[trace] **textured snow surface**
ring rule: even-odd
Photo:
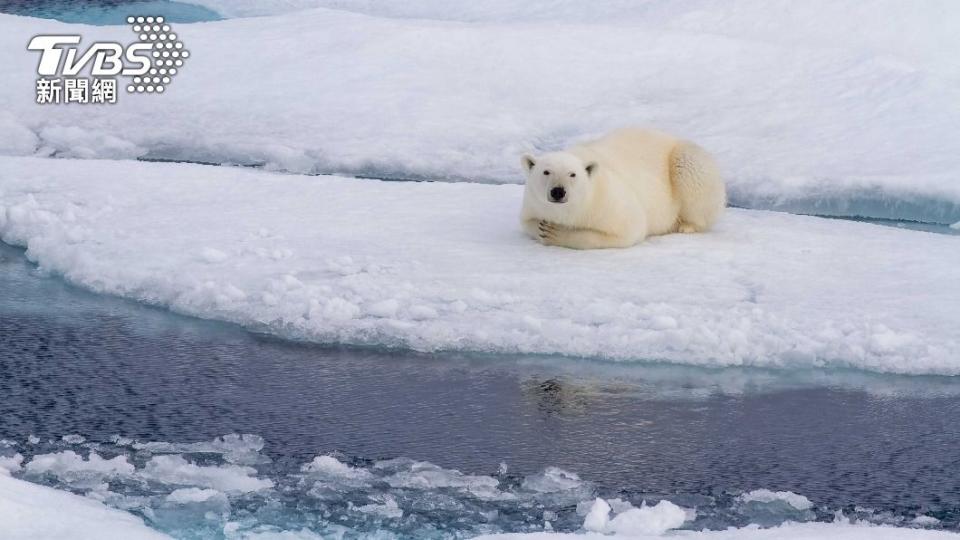
[[[517,161],[521,152],[551,150],[625,124],[652,125],[694,139],[716,154],[730,182],[731,201],[738,205],[817,213],[912,219],[948,224],[960,220],[960,140],[954,134],[960,122],[960,65],[953,54],[960,46],[960,4],[951,0],[794,1],[736,0],[507,2],[292,0],[266,2],[204,1],[225,14],[269,16],[176,26],[192,56],[164,95],[121,95],[117,106],[39,106],[34,103],[37,55],[23,50],[33,35],[80,32],[85,43],[100,40],[129,41],[135,37],[127,27],[91,27],[0,15],[0,62],[6,73],[0,92],[0,154],[70,157],[155,158],[258,165],[297,172],[346,172],[363,175],[506,183],[520,183]]]
[[[59,539],[82,540],[169,540],[169,537],[146,527],[140,519],[123,511],[111,509],[94,500],[17,479],[0,473],[0,536],[5,540],[48,540]]]
[[[27,255],[42,267],[88,289],[132,298],[200,317],[229,321],[285,337],[320,342],[509,353],[549,353],[619,360],[654,360],[711,366],[846,367],[905,374],[960,374],[960,238],[857,223],[760,211],[730,210],[714,232],[706,234],[660,236],[628,250],[576,251],[538,245],[522,235],[517,220],[522,188],[512,185],[388,182],[331,177],[306,177],[200,165],[4,157],[0,161],[0,240],[29,248]]]

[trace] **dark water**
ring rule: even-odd
[[[218,20],[222,18],[219,14],[207,8],[184,2],[160,0],[0,0],[0,13],[54,19],[64,22],[97,25],[125,25],[127,16],[136,15],[164,16],[168,22],[185,23]]]
[[[376,460],[404,457],[471,474],[496,476],[512,486],[553,466],[578,474],[587,486],[579,496],[619,496],[632,501],[666,499],[698,508],[698,526],[740,525],[763,519],[732,504],[735,494],[758,488],[792,491],[807,496],[817,506],[807,518],[831,519],[834,511],[859,512],[887,521],[930,515],[943,520],[943,527],[957,529],[960,516],[960,427],[960,380],[932,377],[893,377],[854,372],[792,372],[694,369],[659,365],[620,365],[583,360],[519,357],[487,357],[331,348],[288,343],[251,334],[231,326],[179,317],[134,303],[78,291],[58,279],[41,275],[19,250],[0,244],[0,439],[13,440],[28,461],[35,453],[95,449],[107,456],[131,453],[128,446],[108,442],[116,435],[144,441],[206,441],[228,433],[251,433],[264,438],[262,473],[280,483],[316,455],[335,453],[345,461],[367,467]],[[556,521],[573,529],[579,525],[570,501],[538,500],[530,511],[500,507],[498,530],[520,530],[546,507],[560,514]],[[291,488],[281,503],[303,514],[304,491]],[[88,441],[79,447],[59,441],[66,434],[80,434]],[[36,480],[81,492],[77,485],[43,476]],[[394,527],[381,521],[350,526]],[[140,489],[118,483],[111,490]],[[496,473],[502,462],[509,467],[506,475]],[[418,527],[433,517],[421,515]]]

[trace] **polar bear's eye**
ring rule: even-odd
[[[545,175],[549,175],[550,173],[550,171],[548,170],[544,170],[543,173]]]
[[[575,178],[576,177],[576,173],[571,173],[568,175],[572,178]]]

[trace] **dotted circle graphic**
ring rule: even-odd
[[[147,73],[132,78],[132,84],[125,86],[128,93],[163,93],[171,82],[173,77],[178,74],[178,68],[183,66],[184,60],[190,56],[189,51],[185,49],[177,34],[173,32],[172,26],[161,16],[127,16],[126,21],[137,36],[139,41],[150,45],[152,49],[151,53],[152,61]]]

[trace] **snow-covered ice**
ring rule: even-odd
[[[76,540],[171,540],[168,536],[147,528],[140,519],[126,512],[109,508],[98,501],[17,479],[0,473],[0,535],[6,540],[69,539]]]
[[[646,535],[651,536],[658,536],[670,530],[680,527],[687,519],[688,511],[668,501],[661,501],[654,506],[631,507],[618,513],[611,518],[611,505],[602,499],[596,498],[590,507],[584,521],[583,528],[587,531],[612,533],[629,537]]]
[[[44,269],[94,291],[120,295],[196,316],[238,323],[255,330],[308,341],[442,350],[557,354],[628,361],[654,360],[711,366],[838,367],[907,374],[960,374],[960,241],[957,237],[762,211],[730,210],[716,230],[707,234],[661,236],[631,249],[585,252],[540,246],[522,235],[517,220],[522,188],[511,185],[388,182],[332,177],[307,177],[201,165],[4,157],[0,163],[0,239],[29,248],[27,255]],[[209,258],[211,248],[225,257]]]
[[[151,158],[260,165],[295,172],[346,172],[373,176],[513,183],[521,182],[516,159],[522,152],[553,149],[624,124],[652,125],[695,139],[717,154],[737,205],[819,213],[912,219],[948,224],[960,220],[960,140],[954,134],[960,119],[960,66],[952,54],[960,45],[960,4],[949,0],[897,1],[692,0],[684,2],[507,2],[450,3],[433,0],[394,2],[287,0],[263,3],[207,0],[206,4],[229,15],[270,15],[176,26],[193,56],[164,95],[121,95],[118,105],[42,107],[35,105],[36,54],[24,50],[29,38],[39,33],[82,33],[85,43],[100,40],[130,41],[134,36],[127,27],[90,27],[0,14],[0,64],[5,68],[5,84],[0,87],[0,154],[69,157]]]

